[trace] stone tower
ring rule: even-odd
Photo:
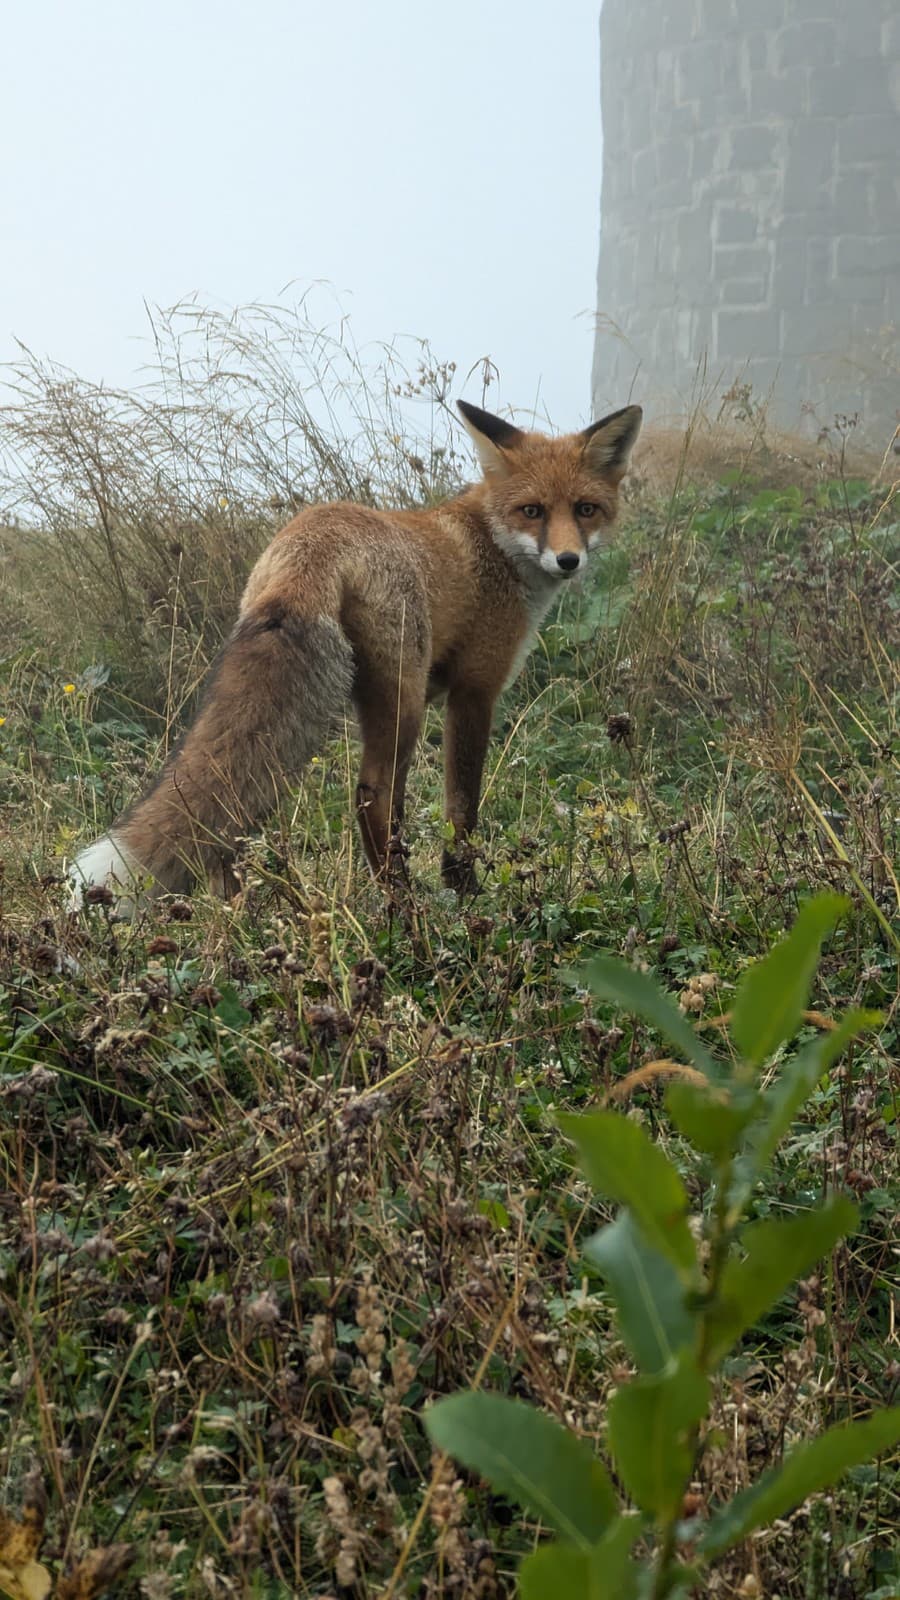
[[[731,384],[748,384],[781,426],[809,432],[843,414],[860,414],[862,434],[884,449],[900,420],[900,9],[899,0],[604,0],[601,19],[601,102],[604,141],[597,327],[593,375],[595,415],[634,396],[648,404],[651,416],[688,412],[702,380],[708,411]]]

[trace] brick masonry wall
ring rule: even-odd
[[[593,377],[595,415],[635,395],[656,415],[688,410],[700,390],[720,392],[734,382],[748,383],[782,425],[810,432],[840,413],[860,413],[863,432],[886,445],[900,417],[900,0],[604,0],[601,18],[601,103],[604,135],[597,329]]]

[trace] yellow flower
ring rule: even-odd
[[[73,683],[68,683],[63,686],[63,691],[66,695],[76,693],[76,685]]]
[[[4,716],[0,716],[0,726],[4,725],[7,719]]]
[[[219,508],[223,510],[228,509],[229,505],[229,501],[225,495],[220,495],[218,501]]]

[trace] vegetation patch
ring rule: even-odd
[[[357,746],[348,727],[243,857],[237,901],[167,900],[124,925],[100,901],[76,921],[64,909],[62,862],[121,810],[170,741],[229,622],[252,556],[298,502],[347,495],[389,506],[439,498],[467,469],[444,406],[456,375],[424,351],[410,379],[393,355],[380,370],[296,320],[222,323],[195,310],[161,328],[158,387],[133,396],[102,396],[67,376],[30,366],[3,418],[7,530],[0,541],[0,1150],[0,1471],[8,1525],[29,1529],[28,1559],[60,1584],[90,1561],[134,1596],[512,1594],[523,1561],[547,1563],[555,1521],[474,1459],[460,1467],[428,1438],[429,1406],[468,1389],[523,1402],[566,1429],[584,1458],[608,1460],[617,1516],[656,1492],[620,1440],[653,1370],[646,1318],[624,1316],[615,1276],[587,1242],[636,1199],[576,1160],[573,1118],[617,1118],[614,1145],[648,1165],[646,1231],[661,1184],[674,1183],[691,1219],[662,1235],[698,1254],[714,1245],[721,1188],[684,1071],[701,1051],[731,1081],[743,1056],[767,1105],[817,1049],[824,1063],[745,1185],[731,1271],[745,1275],[765,1232],[821,1222],[821,1248],[733,1325],[719,1327],[703,1394],[703,1451],[684,1455],[699,1414],[674,1430],[678,1469],[659,1491],[713,1562],[696,1593],[881,1600],[900,1592],[900,1462],[873,1420],[900,1396],[896,1309],[898,1041],[898,517],[894,491],[828,445],[790,481],[790,448],[754,429],[718,476],[677,470],[668,489],[637,472],[617,539],[592,587],[567,595],[502,709],[487,767],[477,896],[461,905],[441,887],[440,713],[432,712],[409,785],[413,927],[392,920],[366,875],[351,822]],[[871,1420],[870,1449],[829,1488],[801,1476],[798,1498],[723,1531],[725,1510],[834,1429]],[[809,990],[780,1034],[762,960],[821,892],[845,901],[801,975]],[[878,1013],[878,1020],[824,1048],[847,1011]],[[644,1525],[608,1561],[650,1559]],[[665,1009],[636,1005],[632,984],[653,986]],[[610,955],[625,963],[614,984],[596,977]],[[684,1315],[660,1287],[665,1328]]]

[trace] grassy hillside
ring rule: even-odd
[[[409,830],[417,905],[413,929],[391,920],[366,876],[350,819],[356,752],[349,728],[247,853],[237,902],[165,901],[132,925],[114,924],[101,904],[78,922],[64,913],[60,862],[134,793],[195,691],[253,552],[297,498],[339,492],[410,500],[441,492],[460,467],[440,419],[441,371],[426,364],[416,380],[436,422],[424,446],[409,442],[393,414],[337,436],[313,420],[317,479],[299,483],[311,436],[284,426],[274,448],[237,415],[223,443],[219,411],[178,410],[191,451],[160,404],[111,419],[85,389],[62,396],[45,373],[6,420],[19,452],[40,445],[19,527],[5,536],[0,661],[0,1137],[0,1468],[10,1511],[36,1463],[50,1494],[44,1559],[125,1540],[138,1552],[123,1595],[504,1595],[539,1530],[477,1480],[432,1457],[418,1417],[425,1400],[474,1382],[533,1399],[602,1446],[606,1398],[628,1371],[603,1285],[579,1250],[600,1215],[555,1115],[613,1100],[625,1075],[662,1054],[659,1040],[620,1009],[590,1006],[570,973],[590,952],[615,951],[657,976],[716,1047],[736,976],[771,944],[812,890],[831,885],[853,901],[819,968],[811,1029],[853,1002],[883,1011],[884,1027],[851,1050],[821,1084],[753,1207],[757,1217],[803,1211],[837,1185],[861,1202],[862,1228],[746,1338],[721,1379],[695,1485],[702,1504],[752,1481],[795,1440],[898,1395],[900,1358],[894,1308],[898,1201],[897,834],[900,521],[890,487],[850,474],[837,449],[794,460],[759,433],[681,458],[665,492],[648,453],[634,479],[620,537],[593,587],[568,595],[502,710],[487,769],[479,897],[460,907],[440,886],[440,713],[432,713],[410,784]],[[863,1600],[900,1593],[900,1472],[883,1460],[764,1532],[725,1566],[710,1593]],[[710,1177],[679,1145],[653,1074],[617,1100],[677,1157],[700,1216]]]

